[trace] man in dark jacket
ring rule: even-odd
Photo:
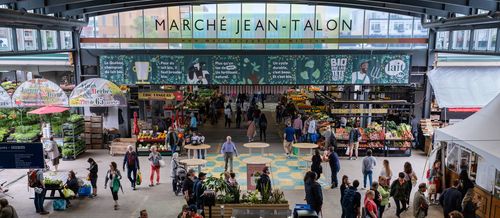
[[[190,205],[195,204],[195,201],[193,193],[194,187],[194,182],[196,179],[195,172],[193,169],[189,169],[188,173],[187,174],[187,178],[183,181],[182,190],[185,199],[187,203],[187,205]]]
[[[407,199],[409,199],[409,196],[407,196],[410,192],[412,185],[411,187],[411,182],[405,180],[405,174],[401,171],[398,176],[398,179],[393,182],[391,186],[390,196],[393,197],[394,200],[396,204],[396,216],[399,217],[402,212],[406,210],[408,202],[407,203]]]
[[[361,194],[356,190],[359,186],[359,182],[358,180],[354,180],[352,186],[345,190],[343,199],[341,203],[342,207],[342,215],[343,213],[345,218],[355,218],[360,216],[361,198]]]
[[[206,173],[202,172],[200,172],[197,180],[195,181],[193,191],[195,201],[198,208],[202,209],[204,208],[203,193],[204,193],[206,189],[203,186],[203,182],[206,178]]]
[[[340,169],[340,165],[339,158],[336,152],[335,153],[335,149],[332,145],[332,147],[330,147],[330,153],[328,157],[330,167],[331,171],[331,187],[332,189],[338,187],[338,180],[337,175]]]
[[[308,205],[311,205],[312,209],[313,209],[319,214],[321,211],[322,206],[323,202],[323,198],[321,185],[316,181],[318,177],[315,172],[311,171],[308,171],[305,176],[304,180],[305,190],[305,198]]]
[[[125,166],[127,166],[127,172],[128,178],[131,183],[131,187],[136,191],[136,187],[137,171],[140,169],[138,157],[137,153],[134,151],[134,147],[131,145],[129,145],[127,151],[124,156],[123,167],[123,171],[125,171]]]
[[[260,177],[257,182],[256,188],[260,193],[261,195],[261,197],[266,190],[269,193],[271,193],[272,189],[271,181],[269,175],[270,174],[269,167],[264,167],[263,171]]]
[[[461,203],[462,195],[460,191],[458,189],[460,182],[459,180],[454,180],[453,182],[453,186],[445,190],[441,196],[440,197],[439,201],[443,208],[444,216],[445,218],[449,218],[449,213],[456,210],[461,212]]]

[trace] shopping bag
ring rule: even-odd
[[[347,155],[349,155],[350,151],[350,147],[348,146],[345,153]]]
[[[166,165],[165,161],[163,160],[159,160],[160,167],[165,167]]]
[[[63,194],[65,198],[70,198],[75,196],[75,194],[71,189],[65,188],[63,190]]]
[[[78,195],[81,197],[85,197],[90,196],[91,192],[91,186],[87,185],[83,185],[85,186],[81,186],[78,192]]]
[[[66,200],[62,199],[57,199],[53,201],[53,209],[57,211],[61,211],[65,210],[67,206],[66,204]]]
[[[136,185],[141,185],[142,181],[142,174],[139,170],[138,174],[137,172]]]

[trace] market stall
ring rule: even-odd
[[[500,213],[500,135],[498,134],[500,131],[500,118],[497,113],[500,111],[500,94],[487,105],[483,109],[466,119],[453,125],[436,130],[435,135],[435,142],[437,146],[432,153],[442,153],[437,157],[443,161],[445,169],[444,185],[449,185],[450,182],[457,178],[459,173],[463,170],[467,170],[471,178],[475,178],[476,184],[475,192],[480,196],[480,200],[484,202],[476,212],[479,217],[497,217]]]

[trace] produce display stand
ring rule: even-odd
[[[392,139],[387,138],[385,141],[386,141],[386,156],[389,157],[407,157],[411,156],[411,139],[394,138]]]
[[[163,156],[167,156],[172,154],[172,152],[169,147],[170,146],[166,146],[165,142],[166,134],[168,133],[159,133],[153,134],[151,130],[149,133],[145,131],[144,131],[138,135],[138,138],[135,143],[136,147],[137,154],[140,156],[147,156],[149,155],[151,146],[155,146],[157,147],[157,151]]]
[[[79,155],[86,151],[86,147],[84,139],[82,139],[82,135],[84,131],[84,121],[82,116],[81,119],[75,119],[67,123],[64,123],[62,127],[63,131],[63,145],[62,152],[63,160],[74,160]]]

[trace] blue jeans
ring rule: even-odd
[[[36,212],[39,213],[45,211],[43,206],[45,198],[46,191],[44,188],[43,191],[39,194],[35,192],[34,205],[35,203]]]
[[[369,187],[371,187],[372,183],[372,176],[373,172],[370,170],[368,171],[363,172],[364,184],[364,188],[366,188],[367,178],[368,176],[369,182]]]
[[[171,150],[171,154],[175,153],[177,149],[177,144],[176,143],[172,145],[170,145]]]
[[[127,172],[128,178],[131,183],[131,187],[132,185],[133,189],[136,185],[137,173],[137,169],[134,165],[133,167],[128,167],[127,165]],[[133,177],[131,175],[132,173]]]
[[[205,159],[205,150],[197,150],[197,158],[200,159]]]

